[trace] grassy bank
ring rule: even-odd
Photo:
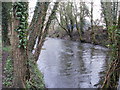
[[[32,61],[34,60],[29,60],[30,72],[31,76],[30,74],[30,80],[25,83],[27,83],[26,88],[30,89],[31,88],[36,90],[39,89],[44,89],[45,87],[44,80],[43,82],[43,77],[42,73],[38,70],[38,68],[37,64]]]
[[[8,56],[4,64],[5,64],[3,68],[3,86],[9,88],[7,87],[12,87],[13,83],[13,62],[10,56]]]
[[[3,88],[9,88],[13,86],[13,64],[11,52],[11,47],[9,46],[5,46],[7,47],[2,47],[2,63],[3,71],[2,72],[3,78],[2,82],[3,80]]]
[[[9,88],[13,87],[13,78],[14,80],[13,71],[13,62],[11,52],[11,46],[6,46],[8,47],[3,47],[3,63],[2,61],[3,65],[3,88]],[[32,60],[29,60],[30,69],[29,67],[30,71],[31,77],[29,81],[26,81],[27,85],[26,83],[26,89],[28,89],[29,90],[30,88],[35,89],[39,89],[37,88],[44,89],[45,87],[43,80],[43,77],[41,73],[38,69],[37,64],[33,63]]]

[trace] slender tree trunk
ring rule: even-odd
[[[83,31],[83,27],[84,19],[83,21],[84,17],[84,12],[83,8],[84,6],[84,2],[80,2],[80,26],[81,34],[85,33]]]
[[[35,50],[34,57],[35,55],[35,61],[37,61],[41,51],[42,46],[45,40],[45,38],[48,32],[48,30],[52,20],[53,20],[56,14],[56,12],[59,2],[55,2],[55,4],[52,11],[51,15],[50,15],[46,24],[45,28],[42,28],[42,34],[39,34],[38,37],[38,42],[37,46]]]
[[[95,43],[95,34],[93,24],[93,2],[91,2],[91,30],[92,28],[91,35],[91,42],[94,43]]]
[[[109,29],[109,27],[113,26],[111,25],[116,25],[117,23],[117,18],[118,6],[118,2],[119,4],[118,0],[113,0],[113,2],[110,0],[110,2],[102,2],[101,0],[102,13],[103,11],[104,19],[106,24],[106,28]]]
[[[3,46],[9,46],[10,44],[10,40],[8,36],[9,30],[9,22],[10,16],[9,18],[10,14],[9,16],[10,10],[9,12],[9,7],[6,6],[11,5],[11,3],[9,2],[2,2],[2,42]]]
[[[79,34],[79,38],[81,42],[83,40],[82,35],[82,33],[79,27],[77,19],[77,15],[75,15],[76,28]]]
[[[33,20],[31,20],[35,22],[31,22],[31,24],[29,29],[29,33],[28,48],[29,52],[33,52],[32,51],[34,48],[35,43],[37,38],[39,34],[41,34],[43,26],[44,26],[45,16],[46,18],[46,12],[50,3],[51,2],[37,2],[36,11],[35,9]],[[35,21],[34,19],[35,17]]]

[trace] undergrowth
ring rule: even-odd
[[[32,89],[33,90],[44,89],[45,87],[43,80],[43,78],[42,74],[38,69],[37,63],[34,63],[33,60],[29,60],[29,67],[30,73],[30,77],[29,81],[26,81],[26,90],[28,90]],[[7,57],[7,61],[6,59],[5,64],[3,70],[4,77],[3,78],[3,85],[6,87],[4,88],[9,88],[13,87],[13,81],[14,77],[13,73],[14,69],[13,66],[13,62],[11,56],[10,55]],[[9,46],[8,47],[4,47],[2,48],[4,52],[8,52],[10,54],[11,50]]]
[[[10,56],[9,56],[6,61],[3,72],[5,76],[3,79],[3,85],[6,87],[12,87],[13,83],[13,64],[11,59]]]
[[[31,73],[29,81],[26,81],[27,85],[26,83],[26,88],[29,89],[33,89],[37,90],[40,89],[44,89],[45,87],[43,80],[43,78],[42,74],[38,69],[38,67],[36,63],[34,63],[31,59],[29,62],[30,69],[29,67],[30,71],[30,75]]]

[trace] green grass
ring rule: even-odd
[[[6,61],[3,73],[5,74],[5,78],[3,78],[3,85],[6,87],[11,87],[13,83],[12,84],[13,76],[13,65],[12,61],[10,57],[8,57]]]
[[[11,50],[11,46],[5,46],[7,47],[3,47],[2,50],[8,52],[12,51]]]
[[[11,53],[11,46],[5,46],[7,47],[2,47],[1,51],[2,50],[5,52],[3,53],[8,53],[9,55],[8,54],[6,61],[5,59],[5,63],[3,69],[4,76],[3,79],[3,85],[7,88],[8,87],[12,87],[13,83],[13,60],[12,62],[10,51]]]
[[[43,76],[39,70],[38,71],[38,67],[36,63],[35,63],[31,60],[29,61],[30,69],[29,67],[31,75],[31,79],[28,81],[26,81],[26,88],[29,90],[30,88],[35,89],[39,89],[37,88],[41,89],[44,89],[45,87],[43,80]],[[6,75],[5,76],[3,79],[3,85],[6,87],[12,87],[13,83],[13,62],[10,55],[9,55],[4,66],[4,72],[2,72]],[[10,53],[11,49],[11,47],[9,46],[5,47],[4,46],[3,50],[9,53]]]
[[[35,63],[31,60],[29,61],[30,69],[29,67],[31,75],[31,79],[28,81],[26,81],[27,85],[26,83],[26,88],[29,89],[30,88],[34,89],[41,88],[39,89],[44,89],[45,86],[43,81],[43,77],[41,73],[38,69],[37,64]],[[9,55],[7,58],[7,59],[4,66],[4,72],[3,72],[5,76],[3,79],[3,85],[6,87],[12,87],[13,83],[13,62],[11,58],[10,51],[11,53],[11,46],[8,46],[1,48],[4,49],[2,50],[8,53]]]
[[[30,67],[31,79],[30,80],[25,83],[27,83],[26,88],[29,90],[30,88],[35,89],[44,89],[45,87],[43,80],[43,75],[42,74],[38,69],[38,68],[37,64],[32,62],[32,61],[31,59],[29,63]]]

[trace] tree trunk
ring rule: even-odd
[[[45,40],[45,38],[48,32],[48,30],[52,20],[55,18],[56,12],[59,2],[55,2],[55,4],[53,8],[52,12],[48,19],[48,20],[44,29],[42,27],[42,33],[38,35],[38,42],[37,46],[35,50],[34,57],[35,55],[35,61],[37,61],[41,51],[42,46]]]
[[[116,25],[117,23],[117,18],[118,6],[118,2],[119,4],[118,0],[113,0],[113,2],[110,0],[110,2],[102,2],[102,0],[101,0],[101,4],[102,10],[103,13],[106,26],[107,29],[109,29],[109,27],[113,26],[111,25]]]
[[[84,33],[83,31],[83,27],[84,19],[83,21],[84,17],[84,7],[83,9],[85,2],[80,2],[80,26],[81,34],[85,34]],[[81,36],[82,36],[83,35],[81,35]]]
[[[33,52],[32,51],[34,48],[35,43],[37,38],[39,34],[41,34],[43,26],[44,26],[45,16],[46,18],[46,12],[50,3],[51,2],[37,2],[37,4],[34,14],[33,21],[32,19],[33,23],[32,21],[29,29],[29,33],[28,48],[29,52]]]
[[[26,78],[25,80],[26,75],[26,71],[27,69],[26,70],[27,66],[26,65],[27,55],[25,50],[18,48],[19,42],[19,38],[17,37],[18,35],[18,33],[14,31],[15,27],[18,26],[19,22],[20,21],[14,20],[13,24],[14,26],[12,27],[14,27],[12,31],[12,50],[14,65],[14,87],[17,88],[25,88],[25,82]]]
[[[9,30],[9,24],[10,16],[9,18],[10,14],[9,16],[10,12],[9,9],[10,11],[9,7],[6,6],[11,5],[13,5],[9,2],[2,2],[2,42],[3,46],[9,46],[10,44],[10,40],[8,36]]]
[[[18,37],[19,33],[16,31],[14,30],[17,29],[18,29],[18,27],[20,24],[20,18],[18,21],[16,14],[17,13],[18,13],[16,9],[18,9],[15,7],[19,7],[20,8],[19,6],[14,4],[15,9],[14,7],[13,10],[13,18],[14,18],[13,22],[12,35],[12,40],[11,38],[12,42],[11,40],[12,46],[12,50],[14,65],[14,83],[13,81],[14,85],[14,88],[25,88],[26,86],[26,80],[30,79],[29,78],[29,74],[28,63],[28,59],[27,50],[24,48],[18,47],[20,43],[20,37]],[[22,3],[18,2],[20,4],[25,5],[26,9],[28,6],[28,4],[26,2]],[[27,18],[28,17],[24,18],[27,19]]]
[[[93,24],[93,2],[91,2],[91,30],[92,28],[91,35],[91,42],[94,43],[95,43],[95,34]]]

